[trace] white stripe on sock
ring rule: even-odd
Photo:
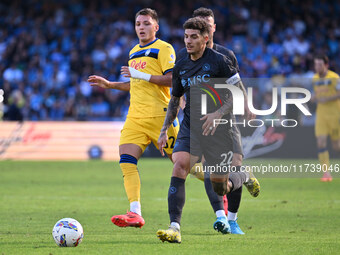
[[[228,220],[231,220],[236,221],[237,219],[237,213],[233,213],[229,211],[228,212]]]

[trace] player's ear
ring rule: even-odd
[[[205,36],[204,34],[204,40],[206,44],[209,40],[209,35],[207,33]]]
[[[155,26],[155,31],[156,33],[159,29],[159,25],[157,23]]]
[[[216,30],[216,24],[214,24],[213,27],[213,34]]]

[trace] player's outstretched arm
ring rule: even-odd
[[[171,87],[172,85],[172,72],[169,72],[164,75],[152,75],[150,79],[150,82],[156,84],[160,86]]]
[[[92,86],[97,86],[106,89],[116,89],[124,91],[129,91],[130,89],[130,82],[113,82],[109,81],[104,78],[100,76],[94,75],[90,75],[87,81],[91,83],[89,84]]]
[[[165,146],[168,139],[167,135],[167,131],[168,129],[175,120],[177,116],[179,110],[180,104],[180,97],[178,97],[172,96],[168,106],[167,112],[163,126],[161,130],[160,135],[158,141],[158,147],[162,155],[163,156],[164,156],[164,152],[163,149]]]
[[[125,77],[131,78],[140,79],[162,86],[171,87],[172,83],[172,72],[169,72],[164,75],[153,75],[142,72],[135,69],[131,67],[126,66],[122,66],[121,70],[121,74]]]
[[[325,103],[331,101],[338,100],[340,97],[340,91],[338,90],[336,94],[332,96],[324,97],[319,97],[319,98],[317,97],[316,99],[318,103]]]

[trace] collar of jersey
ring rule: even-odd
[[[207,48],[205,49],[203,54],[200,58],[196,60],[192,60],[189,54],[188,55],[189,60],[193,62],[195,62],[199,61],[206,55],[209,48],[205,47]]]
[[[152,44],[158,40],[158,38],[156,38],[156,39],[149,43],[143,46],[142,47],[139,43],[139,47],[142,48],[146,47]]]

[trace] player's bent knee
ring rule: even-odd
[[[210,173],[210,178],[211,182],[222,183],[227,181],[228,179],[228,175],[219,175],[221,174]]]
[[[318,148],[325,148],[327,145],[327,137],[321,136],[319,137],[317,137],[317,144]]]
[[[142,154],[143,152],[141,148],[138,145],[134,144],[123,144],[119,146],[119,150],[120,156],[124,155],[128,155],[132,156],[138,160]]]
[[[227,186],[226,182],[212,182],[212,185],[215,192],[216,193],[220,196],[222,196],[226,194],[227,192]]]
[[[335,151],[340,152],[340,141],[333,141],[332,143],[332,147]]]
[[[187,176],[190,170],[189,168],[189,164],[186,162],[180,160],[175,162],[174,163],[173,173],[172,175],[176,177],[183,178],[185,179]]]

